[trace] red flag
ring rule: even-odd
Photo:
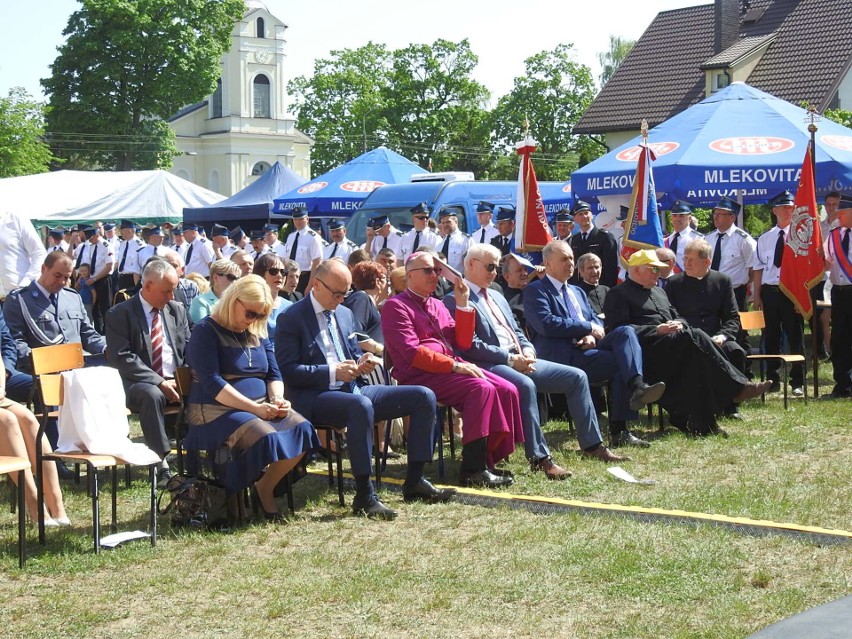
[[[552,238],[547,222],[546,215],[536,176],[530,155],[535,151],[535,141],[527,136],[524,141],[517,144],[517,152],[521,157],[518,180],[517,207],[516,205],[515,250],[527,252],[541,250]]]
[[[804,161],[794,203],[794,210],[784,251],[780,273],[780,287],[783,292],[793,303],[798,313],[809,320],[813,312],[810,289],[823,279],[824,263],[821,233],[816,203],[814,178],[810,147],[808,149]]]

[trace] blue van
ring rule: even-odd
[[[368,219],[381,215],[388,215],[392,225],[399,229],[411,228],[410,208],[423,201],[432,209],[432,217],[437,219],[441,210],[448,207],[457,207],[464,211],[464,215],[459,215],[459,229],[466,233],[470,233],[479,227],[475,210],[479,201],[488,201],[496,205],[516,203],[517,181],[426,181],[381,186],[372,192],[352,215],[346,225],[348,238],[360,246],[366,241],[366,224]],[[573,202],[569,182],[540,182],[539,186],[547,215],[551,221],[557,211],[564,207],[570,208]]]

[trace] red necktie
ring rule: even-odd
[[[162,360],[163,344],[164,337],[160,318],[159,309],[153,308],[151,312],[152,316],[151,332],[152,354],[152,369],[161,376],[163,375],[163,364]]]

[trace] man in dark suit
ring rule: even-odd
[[[18,370],[18,353],[15,341],[6,324],[2,310],[0,310],[0,345],[5,372],[3,383],[0,386],[5,386],[5,395],[11,399],[20,403],[26,403],[29,399],[33,383],[32,376]]]
[[[592,310],[596,313],[598,317],[602,317],[606,294],[609,290],[608,286],[600,284],[600,280],[602,272],[602,264],[600,258],[593,253],[586,253],[579,258],[577,262],[577,270],[580,276],[578,287],[585,292]]]
[[[542,471],[548,479],[565,479],[571,474],[553,461],[542,430],[537,393],[564,393],[571,414],[575,421],[578,440],[585,454],[609,462],[621,462],[628,458],[612,454],[603,444],[586,374],[580,369],[538,358],[533,346],[515,322],[507,301],[501,294],[489,288],[495,277],[501,255],[496,247],[479,244],[469,249],[465,262],[465,281],[470,290],[468,304],[476,309],[475,336],[471,349],[463,352],[465,359],[511,382],[518,388],[525,441],[525,453],[533,471]],[[448,295],[443,301],[452,314],[456,313],[455,295]]]
[[[356,491],[352,512],[373,518],[394,519],[397,513],[379,500],[370,478],[371,471],[374,423],[397,417],[410,416],[408,436],[408,467],[402,495],[405,501],[424,501],[430,503],[448,501],[455,491],[435,488],[424,476],[425,463],[431,461],[435,438],[436,402],[434,392],[421,386],[358,385],[358,379],[374,370],[376,361],[371,354],[363,353],[354,338],[355,320],[350,310],[341,304],[351,285],[351,273],[342,261],[334,259],[322,263],[317,267],[309,294],[278,317],[275,336],[275,352],[293,409],[316,423],[345,427]]]
[[[579,231],[572,236],[570,242],[574,255],[578,258],[587,253],[593,253],[601,259],[602,265],[602,274],[600,280],[603,285],[610,287],[616,286],[618,274],[618,249],[617,242],[612,234],[594,226],[591,205],[579,199],[572,209],[572,213],[575,224],[579,226]],[[570,282],[575,285],[579,283],[579,274],[576,273]]]
[[[553,240],[542,251],[546,276],[529,284],[524,291],[524,303],[525,317],[532,334],[532,342],[541,357],[583,370],[592,384],[612,381],[612,409],[609,416],[611,440],[619,444],[647,447],[648,443],[634,436],[627,428],[627,420],[638,418],[638,409],[659,399],[665,389],[665,384],[646,385],[643,376],[642,352],[634,330],[630,327],[621,327],[611,331],[605,331],[603,325],[591,308],[584,291],[567,283],[574,270],[574,256],[569,244],[561,240]]]
[[[660,268],[665,265],[658,260],[653,250],[640,250],[631,255],[628,265],[630,279],[610,290],[607,296],[604,308],[606,329],[631,328],[639,336],[648,380],[664,380],[667,389],[660,399],[661,405],[672,414],[688,416],[688,430],[695,435],[725,434],[716,423],[715,416],[732,402],[738,403],[760,395],[768,389],[772,382],[752,383],[725,358],[706,332],[689,325],[672,306],[664,291],[656,285]]]
[[[178,274],[166,260],[153,260],[142,270],[142,288],[134,297],[113,307],[106,315],[107,362],[119,371],[125,388],[128,408],[139,412],[141,425],[146,445],[163,459],[158,476],[158,483],[164,486],[171,474],[165,459],[171,448],[164,424],[164,409],[168,403],[178,403],[180,398],[175,379],[175,370],[184,364],[186,346],[190,336],[186,311],[182,304],[174,300],[174,291],[178,282]]]
[[[665,291],[669,300],[679,314],[693,327],[702,329],[722,351],[730,362],[741,372],[745,373],[747,353],[737,341],[741,326],[734,290],[730,276],[710,269],[712,252],[710,244],[702,239],[691,240],[685,247],[683,254],[684,271],[670,277]],[[736,404],[731,404],[723,410],[726,415],[739,418]]]

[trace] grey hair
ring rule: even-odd
[[[148,262],[142,271],[142,280],[143,284],[149,282],[160,282],[168,276],[178,278],[177,272],[173,266],[163,259],[159,259]]]
[[[593,253],[585,253],[578,258],[577,262],[577,266],[578,270],[584,267],[587,262],[594,260],[596,260],[602,263],[600,257]]]
[[[542,259],[545,260],[549,258],[558,248],[562,247],[567,248],[569,252],[572,252],[571,248],[569,243],[563,240],[557,240],[559,239],[550,241],[542,250]]]
[[[466,252],[463,259],[465,266],[472,260],[480,260],[486,257],[490,257],[496,260],[501,260],[501,252],[495,247],[488,244],[480,244],[482,243],[471,246]]]

